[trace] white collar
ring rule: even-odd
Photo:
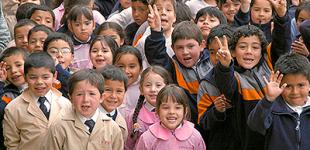
[[[46,97],[48,103],[51,104],[52,102],[52,96],[53,94],[50,89],[44,96]],[[36,100],[37,103],[39,98],[41,98],[36,96],[32,93],[31,93],[33,98]]]
[[[116,111],[114,108],[114,110],[110,112],[106,111],[104,107],[101,105],[100,104],[99,109],[100,111],[105,114],[111,114],[109,115],[114,116]]]
[[[78,112],[75,110],[82,123],[84,124],[85,121],[88,120],[92,119],[96,124],[97,119],[99,115],[99,109],[97,108],[93,116],[89,118],[83,116]]]
[[[146,109],[151,112],[151,111],[155,109],[156,108],[149,103],[150,102],[145,101],[145,105],[144,103]]]
[[[299,114],[297,115],[300,115],[304,107],[310,106],[310,98],[308,95],[308,99],[306,103],[307,104],[305,104],[302,106],[293,106],[289,104],[285,101],[285,102],[289,108],[290,108],[295,112]]]

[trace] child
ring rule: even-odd
[[[26,4],[19,5],[17,10],[16,12],[16,16],[15,14],[17,22],[19,22],[19,20],[25,19],[29,16],[26,15],[28,15],[30,10],[31,10],[35,7],[37,7],[37,4],[31,3],[24,3]]]
[[[310,149],[308,142],[310,138],[308,134],[310,129],[308,125],[309,121],[309,113],[310,99],[309,95],[310,89],[310,63],[305,57],[295,53],[290,54],[287,54],[280,57],[275,66],[276,73],[272,72],[269,78],[271,81],[267,81],[266,76],[264,79],[267,85],[266,95],[256,106],[251,112],[248,119],[248,124],[250,128],[265,136],[266,144],[264,148],[266,150],[270,150],[279,149],[283,150],[302,149]]]
[[[310,29],[309,31],[310,25],[310,20],[305,20],[300,26],[300,27],[299,31],[300,30],[301,35],[300,39],[301,38],[303,42],[305,44],[303,44],[300,42],[298,42],[300,46],[299,48],[294,49],[294,52],[298,53],[308,58],[309,62],[310,60],[310,42],[307,40],[303,40],[304,39],[309,39],[310,33],[309,35]]]
[[[91,63],[89,57],[90,41],[94,38],[93,31],[95,28],[95,24],[92,12],[88,7],[84,6],[76,6],[72,8],[67,17],[68,25],[68,27],[71,33],[69,35],[72,37],[74,45],[74,58],[72,66],[76,68],[82,69],[85,68],[91,68]]]
[[[142,70],[142,57],[140,51],[135,48],[131,46],[122,46],[117,50],[114,58],[113,59],[113,64],[118,67],[122,69],[127,76],[128,78],[128,89],[125,94],[124,105],[124,106],[126,106],[121,109],[120,108],[120,113],[124,116],[130,112],[135,108],[140,94],[139,90],[140,74]]]
[[[19,21],[18,21],[14,28],[14,40],[12,41],[8,44],[8,49],[9,47],[13,47],[15,46],[21,48],[28,49],[28,34],[31,29],[36,25],[38,25],[35,22],[29,19],[23,19]]]
[[[50,29],[43,25],[37,25],[31,29],[28,34],[28,51],[31,53],[42,51],[43,51],[43,45],[45,40],[50,33],[52,33],[52,31]]]
[[[27,86],[24,76],[24,62],[28,54],[25,49],[14,47],[12,47],[7,49],[1,54],[0,61],[0,96],[1,97],[0,104],[0,122],[2,125],[3,121],[4,113],[4,109],[9,102],[14,99],[22,93],[22,92]],[[4,149],[4,145],[3,144],[4,140],[3,135],[3,128],[1,125],[0,130],[0,149]],[[5,81],[9,81],[9,84],[5,85]]]
[[[299,6],[298,5],[295,12],[295,16],[296,17],[292,18],[293,23],[291,23],[292,40],[294,41],[297,40],[298,42],[298,37],[300,34],[299,29],[300,31],[300,26],[302,22],[308,19],[310,19],[310,2],[308,1],[302,1]]]
[[[241,5],[240,0],[218,0],[217,3],[218,8],[222,11],[227,20],[227,22],[229,25],[233,25],[234,21],[234,18],[237,13],[239,10]]]
[[[34,7],[28,12],[28,18],[32,20],[41,25],[44,25],[54,31],[54,28],[55,16],[52,10],[48,7],[44,5],[38,5]]]
[[[170,74],[164,68],[157,66],[151,66],[143,71],[141,75],[140,87],[140,91],[141,95],[138,100],[137,105],[133,112],[129,115],[127,115],[126,119],[128,130],[129,136],[125,144],[125,149],[128,150],[134,149],[139,138],[141,134],[145,132],[149,127],[151,125],[155,123],[159,120],[155,113],[156,99],[158,92],[165,86],[171,83]],[[145,97],[145,102],[143,101]]]
[[[211,29],[216,26],[220,24],[227,24],[227,22],[223,13],[216,7],[207,7],[199,10],[196,15],[195,22],[200,29],[202,33],[204,39],[206,40],[208,36]]]
[[[36,149],[40,148],[47,134],[48,128],[65,114],[65,112],[71,108],[71,104],[69,100],[61,96],[61,93],[52,87],[54,79],[55,67],[53,59],[45,52],[38,52],[30,55],[26,60],[24,66],[24,72],[26,81],[28,84],[28,88],[19,96],[8,104],[5,109],[3,128],[5,140],[4,144],[9,149]]]
[[[115,56],[116,50],[118,49],[118,45],[117,44],[112,38],[113,37],[105,36],[97,36],[92,42],[90,46],[89,55],[94,69],[98,70],[103,67],[107,65],[112,65],[114,56]]]
[[[238,142],[238,138],[235,137],[236,133],[232,129],[234,128],[232,120],[233,113],[231,107],[232,107],[230,101],[225,98],[216,86],[214,78],[214,70],[212,69],[205,77],[201,79],[200,83],[197,97],[198,105],[198,118],[199,124],[204,130],[200,131],[207,144],[208,142],[208,149],[214,149],[223,150],[221,149],[238,150],[240,147],[240,142]],[[209,53],[210,62],[215,66],[218,62],[216,55],[219,49],[218,39],[223,42],[225,36],[229,40],[233,35],[233,28],[228,25],[220,25],[211,29],[210,33],[207,40],[207,46]]]
[[[100,35],[105,36],[110,36],[115,40],[119,47],[123,45],[124,44],[124,40],[125,36],[124,31],[121,26],[116,23],[112,22],[105,22],[99,26],[97,31],[96,36]]]
[[[124,96],[127,89],[128,78],[127,77],[121,69],[112,65],[108,65],[99,71],[103,76],[105,80],[104,89],[103,100],[99,108],[100,111],[106,114],[114,120],[119,126],[122,132],[124,142],[125,141],[126,141],[128,135],[127,126],[126,122],[123,116],[119,113],[118,108],[123,102]]]
[[[176,1],[174,0],[157,0],[153,3],[157,6],[161,21],[161,25],[163,29],[163,33],[165,37],[166,41],[167,52],[170,57],[172,57],[174,54],[173,50],[171,48],[171,36],[173,29],[173,24],[175,23],[176,19]],[[149,26],[146,31],[135,46],[136,47],[138,48],[143,55],[143,67],[145,68],[149,66],[149,64],[147,61],[145,54],[145,40],[151,33]]]
[[[189,108],[187,103],[189,99],[183,89],[175,85],[168,85],[161,89],[156,99],[156,112],[159,117],[160,121],[150,126],[148,130],[142,134],[139,140],[137,145],[137,149],[149,150],[156,149],[190,149],[205,150],[206,146],[199,132],[194,128],[194,124],[186,120],[186,116]]]
[[[76,72],[70,77],[69,84],[69,93],[73,107],[73,109],[69,112],[60,120],[51,127],[49,131],[46,148],[48,150],[75,149],[75,150],[82,149],[94,149],[117,150],[123,150],[124,145],[121,131],[118,125],[110,118],[106,116],[106,115],[99,111],[98,107],[102,101],[102,95],[104,91],[104,80],[101,74],[98,73],[94,70],[86,69],[84,70],[80,70]]]

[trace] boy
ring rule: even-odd
[[[28,54],[24,49],[15,47],[13,47],[5,50],[2,54],[0,58],[0,98],[1,96],[0,104],[0,122],[2,125],[4,114],[4,109],[9,102],[13,99],[14,99],[22,93],[22,92],[27,86],[24,76],[24,62],[28,55]],[[4,144],[3,146],[4,141],[3,136],[3,128],[4,127],[0,126],[0,149],[4,149]],[[5,83],[6,80],[10,83],[6,86]]]
[[[38,52],[30,55],[26,60],[24,66],[24,72],[28,88],[19,96],[8,104],[5,109],[4,121],[3,126],[4,130],[4,143],[7,149],[18,149],[31,150],[40,148],[43,141],[47,134],[48,128],[64,114],[71,107],[71,103],[66,98],[62,97],[60,92],[51,87],[55,78],[54,76],[55,72],[55,67],[53,59],[45,52]]]
[[[308,94],[310,90],[310,63],[306,58],[296,53],[287,54],[280,57],[275,66],[276,74],[272,72],[269,83],[265,77],[264,78],[267,85],[266,95],[256,106],[251,112],[248,118],[248,124],[250,128],[264,135],[266,143],[265,150],[273,150],[278,149],[285,150],[310,149],[310,145],[308,142],[310,139],[309,133],[310,129],[309,125],[310,103],[310,98]]]
[[[49,7],[42,5],[36,5],[36,7],[34,7],[30,10],[29,10],[27,19],[28,18],[32,20],[41,25],[44,25],[54,31],[54,28],[55,16],[53,12]]]
[[[103,100],[100,106],[99,107],[100,111],[106,114],[114,120],[119,126],[122,132],[124,141],[127,139],[128,134],[126,121],[125,120],[118,110],[118,107],[123,103],[124,95],[127,89],[127,85],[128,81],[127,77],[121,69],[112,65],[107,65],[109,66],[106,66],[100,71],[103,76],[105,80],[104,89]]]
[[[69,94],[74,108],[53,126],[51,128],[49,131],[46,148],[48,150],[68,149],[77,150],[95,149],[114,150],[123,150],[124,146],[122,135],[121,131],[119,127],[111,118],[107,116],[103,113],[99,111],[98,107],[102,101],[102,97],[104,90],[104,79],[101,74],[98,73],[94,70],[88,69],[80,70],[76,72],[70,77],[69,82]]]
[[[241,2],[240,4],[240,0],[217,0],[217,4],[218,8],[222,11],[227,20],[227,22],[229,25],[233,25],[234,21],[234,16],[236,15],[240,8]]]
[[[37,25],[31,29],[28,34],[28,50],[30,53],[43,51],[43,45],[46,39],[51,32],[52,34],[52,31],[50,29],[43,25]]]

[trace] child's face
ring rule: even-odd
[[[52,17],[51,13],[47,11],[37,10],[32,14],[32,15],[30,19],[34,21],[40,25],[44,25],[50,28],[51,29],[55,28],[54,27],[53,17]]]
[[[115,65],[123,70],[126,74],[128,78],[128,85],[130,85],[134,83],[138,78],[140,74],[142,68],[140,66],[138,59],[135,55],[128,53],[120,56],[117,62],[115,62]]]
[[[286,74],[288,75],[284,75],[284,76],[281,83],[286,83],[287,85],[284,89],[281,95],[286,102],[293,106],[303,106],[307,102],[310,89],[309,81],[305,75],[301,74]]]
[[[205,15],[200,17],[199,16],[197,23],[197,25],[200,29],[203,35],[204,39],[206,39],[207,38],[209,34],[211,29],[214,27],[219,25],[220,23],[219,19],[217,17],[209,15]]]
[[[172,28],[173,23],[176,21],[176,17],[175,12],[173,5],[170,0],[159,0],[155,2],[160,16],[161,22],[162,27],[164,31],[170,31]]]
[[[66,41],[59,39],[57,40],[53,40],[55,41],[50,42],[47,48],[47,52],[51,55],[54,60],[57,59],[59,64],[65,69],[70,65],[73,60],[74,56],[72,53],[72,51],[69,45]]]
[[[111,29],[107,29],[107,30],[102,31],[98,34],[104,36],[109,36],[113,38],[116,42],[118,45],[119,46],[123,45],[124,41],[125,40],[121,38],[117,32]]]
[[[139,25],[143,24],[147,19],[148,15],[148,6],[139,1],[134,1],[136,2],[132,2],[132,15],[135,22]]]
[[[105,80],[104,88],[103,101],[101,104],[104,108],[106,111],[111,112],[121,105],[123,102],[124,97],[125,93],[125,85],[123,81],[113,80]]]
[[[111,65],[113,60],[113,55],[111,50],[109,46],[103,41],[96,41],[93,45],[90,51],[90,59],[94,67],[99,69],[107,65]]]
[[[209,45],[208,44],[209,57],[212,64],[215,65],[218,63],[218,60],[216,56],[217,53],[220,48],[220,47],[216,41],[216,39],[213,39]],[[223,40],[224,39],[220,38],[220,41],[223,42]]]
[[[15,55],[14,55],[4,58],[4,62],[6,62],[7,66],[6,64],[7,76],[7,80],[14,85],[18,87],[24,84],[25,84],[24,71],[24,59],[22,55],[21,54],[17,54]]]
[[[102,101],[102,98],[98,88],[90,84],[88,81],[84,80],[82,81],[80,81],[76,84],[72,93],[70,96],[73,106],[77,112],[83,116],[88,118],[92,117]]]
[[[75,35],[75,37],[84,42],[86,42],[90,39],[89,38],[93,32],[94,28],[95,30],[95,25],[94,20],[90,20],[88,19],[83,15],[81,16],[79,16],[76,21],[69,21],[69,22],[68,26],[70,31]]]
[[[34,27],[31,25],[25,25],[27,26],[22,26],[18,28],[15,29],[15,43],[17,47],[19,47],[27,49],[28,47],[28,34],[29,30],[30,30]]]
[[[39,0],[18,0],[20,1],[20,5],[27,3],[33,3],[39,5],[41,4],[41,1]]]
[[[131,6],[131,0],[119,0],[120,3],[123,8],[125,9]]]
[[[235,13],[236,15],[239,10],[241,5],[240,1],[236,0],[226,0],[226,3],[222,4],[220,8],[221,12],[222,11],[228,22],[232,23],[234,20]]]
[[[177,128],[182,122],[185,116],[185,109],[182,104],[178,104],[177,102],[173,102],[169,97],[167,102],[164,102],[160,104],[158,112],[158,115],[160,119],[162,125],[167,128],[171,130],[173,130]]]
[[[201,53],[205,47],[205,42],[203,41],[200,45],[196,40],[192,39],[179,39],[178,41],[177,39],[173,46],[173,50],[179,62],[186,67],[193,67],[199,59]]]
[[[153,72],[151,72],[146,75],[140,88],[141,94],[144,95],[145,98],[147,102],[149,102],[152,106],[156,107],[156,100],[158,92],[166,85],[163,78],[160,75]]]
[[[35,96],[39,97],[43,96],[52,88],[54,80],[55,80],[53,73],[51,72],[49,68],[44,67],[40,67],[38,68],[29,68],[28,72],[26,75],[26,80],[28,84],[29,89]]]
[[[257,65],[261,57],[262,52],[261,43],[258,37],[254,35],[251,36],[247,37],[240,37],[238,41],[235,49],[232,53],[232,55],[234,58],[235,56],[237,61],[240,66],[246,69],[252,69],[253,67]]]
[[[36,31],[38,32],[33,32],[30,36],[29,38],[28,49],[30,53],[41,51],[43,51],[43,45],[48,35],[43,31]]]
[[[272,17],[272,8],[270,2],[269,2],[266,0],[255,0],[255,2],[251,8],[251,18],[254,23],[259,24],[265,24],[271,21]]]
[[[299,28],[301,24],[304,20],[310,19],[310,12],[309,12],[305,10],[301,10],[299,14],[297,19],[296,20],[296,24],[299,31]]]

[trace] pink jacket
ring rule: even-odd
[[[74,46],[74,59],[71,65],[69,66],[73,68],[83,69],[88,68],[92,68],[92,64],[90,60],[89,55],[90,44],[82,44]]]
[[[184,121],[184,123],[182,127],[181,128],[177,128],[174,132],[172,132],[168,129],[161,126],[159,122],[155,123],[154,125],[150,126],[149,130],[148,130],[142,134],[136,146],[136,150],[151,150],[155,149],[162,150],[166,149],[169,150],[178,150],[182,149],[193,150],[206,150],[206,147],[201,135],[200,134],[194,127],[194,126],[195,125],[188,121]]]
[[[149,126],[153,125],[154,123],[159,122],[159,118],[156,116],[155,112],[152,112],[146,109],[145,105],[143,105],[138,115],[137,123],[139,124],[138,135],[137,137],[133,138],[130,137],[132,133],[133,129],[132,120],[133,113],[132,111],[131,115],[127,116],[126,119],[128,131],[128,137],[125,143],[125,150],[133,150],[141,134],[148,130]]]
[[[140,84],[140,77],[139,77],[136,82],[133,83],[129,86],[128,87],[126,92],[124,96],[124,100],[122,105],[119,108],[119,110],[123,117],[124,116],[128,116],[135,108],[139,98],[140,94],[139,86]]]

